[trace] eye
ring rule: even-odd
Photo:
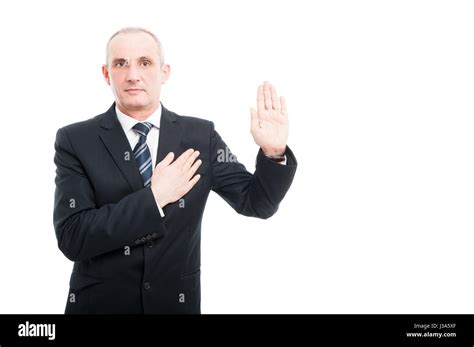
[[[114,66],[117,67],[124,67],[127,63],[124,61],[119,61],[115,63]]]
[[[144,61],[143,60],[142,65],[146,67],[151,65],[151,62],[149,61]]]

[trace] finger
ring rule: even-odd
[[[282,95],[280,98],[281,109],[281,113],[285,116],[288,116],[286,101],[284,97]]]
[[[267,80],[264,83],[264,99],[265,107],[267,110],[271,110],[272,108],[272,104],[270,86]]]
[[[273,109],[279,111],[280,111],[280,102],[277,93],[276,89],[272,84],[271,87],[271,93]]]
[[[259,128],[260,126],[260,124],[257,111],[253,108],[250,109],[251,115],[251,128],[254,129]]]
[[[257,97],[257,110],[259,111],[263,111],[265,108],[264,99],[263,86],[261,85],[258,86]]]
[[[192,177],[193,177],[197,170],[200,166],[202,163],[202,159],[201,161],[200,159],[196,161],[189,170],[187,174],[188,180]]]
[[[192,178],[187,184],[186,190],[187,189],[186,193],[189,192],[198,181],[200,178],[201,177],[200,174],[198,174]]]
[[[174,158],[174,154],[173,152],[169,152],[165,158],[156,165],[156,168],[162,168],[167,166],[171,164]]]
[[[196,150],[197,151],[193,152],[191,156],[189,156],[189,157],[183,166],[183,169],[185,172],[189,170],[189,169],[195,161],[199,155],[200,153],[200,152]]]
[[[190,156],[194,153],[194,149],[191,148],[187,150],[180,155],[173,164],[175,164],[179,166],[183,166]]]

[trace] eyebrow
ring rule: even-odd
[[[115,58],[112,60],[112,64],[113,64],[121,62],[126,62],[126,59],[122,58]]]
[[[143,56],[138,59],[140,60],[148,60],[153,61],[153,59],[151,57]]]

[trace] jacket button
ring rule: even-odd
[[[145,290],[149,290],[151,287],[150,283],[149,282],[145,282],[144,285],[143,284]]]
[[[154,244],[153,241],[148,241],[146,244],[147,247],[152,248]]]

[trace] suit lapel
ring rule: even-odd
[[[105,114],[100,124],[101,128],[100,137],[118,167],[120,171],[127,181],[132,191],[136,191],[143,188],[143,182],[137,164],[133,155],[133,151],[123,130],[117,118],[115,110],[115,103],[114,103]],[[174,152],[176,159],[180,150],[181,132],[182,130],[177,121],[176,115],[168,110],[162,104],[162,113],[160,122],[159,139],[156,162],[158,164],[170,152]]]
[[[143,187],[143,182],[138,170],[136,162],[133,156],[133,152],[120,124],[117,118],[115,110],[115,102],[105,114],[100,125],[102,127],[100,136],[119,169],[127,181],[132,191],[137,191]]]
[[[168,110],[162,105],[162,113],[160,123],[159,137],[159,141],[157,153],[156,164],[163,160],[166,155],[170,152],[174,152],[175,155],[174,160],[178,157],[181,151],[180,145],[182,138],[182,128],[181,128],[176,115]]]

